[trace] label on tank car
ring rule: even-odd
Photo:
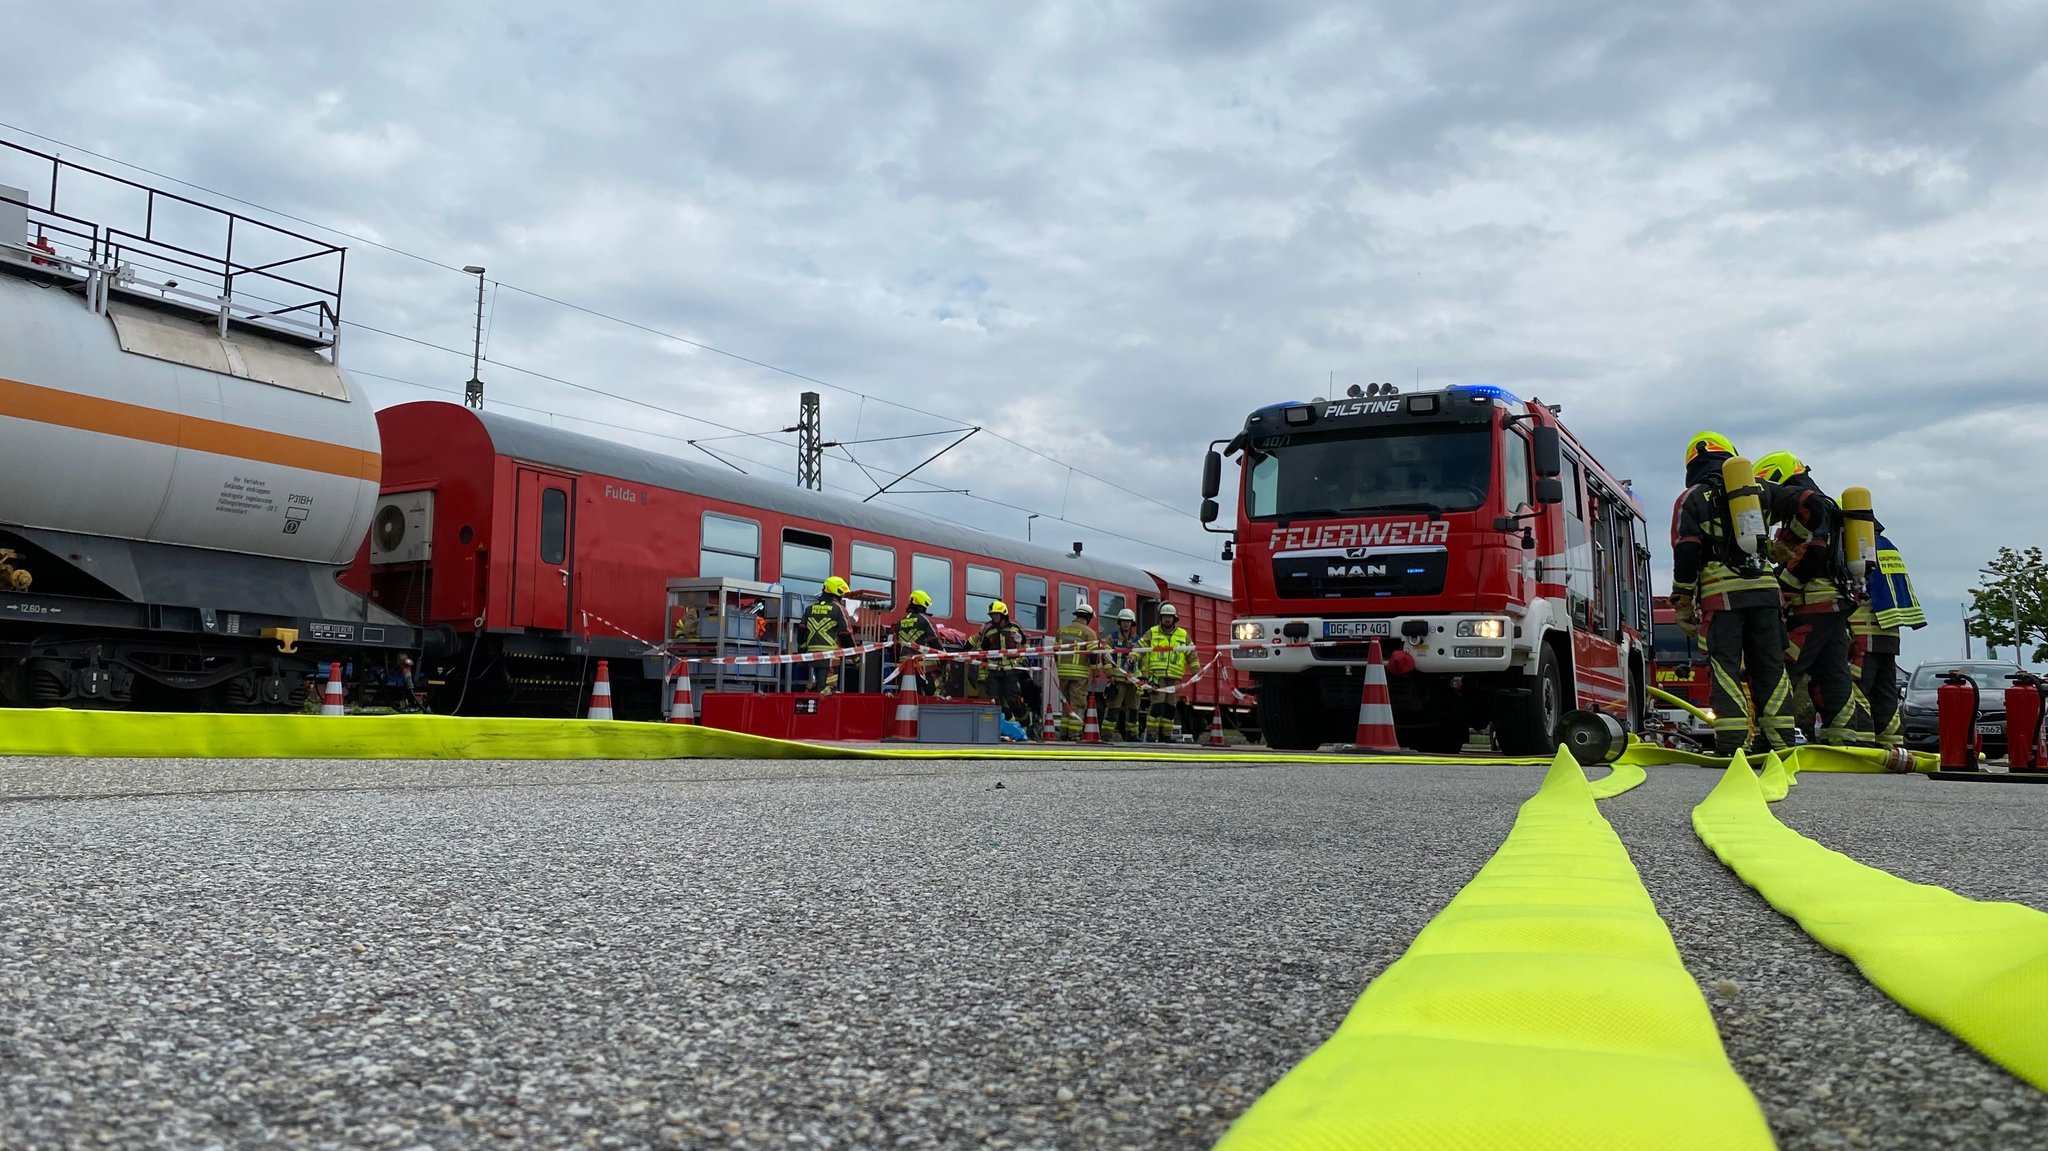
[[[355,637],[355,629],[353,625],[335,624],[315,621],[310,623],[307,630],[308,636],[313,639],[343,641],[353,641]]]

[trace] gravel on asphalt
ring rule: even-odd
[[[82,798],[0,802],[0,1125],[0,1146],[209,1147],[1208,1147],[1259,1093],[1328,1036],[1360,993],[1496,849],[1541,769],[1491,766],[1118,767],[873,762],[697,764],[656,779],[619,765],[472,765],[423,790],[387,790],[390,770],[250,762],[164,776],[162,763],[78,765]],[[1714,774],[1674,767],[1602,807],[1633,854],[1785,1148],[2048,1144],[2041,1095],[1897,1007],[1731,877],[1693,837],[1686,815]],[[2040,877],[2000,880],[2039,845],[2048,796],[1937,797],[1928,781],[1806,775],[1779,816],[1845,852],[1851,828],[1871,863],[1978,897],[2041,902]],[[192,786],[233,793],[119,797]],[[26,795],[64,777],[44,766]]]
[[[1720,778],[1718,770],[1661,767],[1640,787],[1601,806],[1625,844],[1716,1017],[1731,1062],[1759,1098],[1781,1148],[1941,1148],[1947,1150],[2048,1148],[2048,1096],[1891,1000],[1845,959],[1822,948],[1724,867],[1690,829],[1690,811]],[[1971,899],[2012,900],[2048,910],[2048,786],[1938,782],[1919,777],[1804,773],[1789,796],[1771,807],[1781,822],[1830,848],[1914,882],[1939,884]]]

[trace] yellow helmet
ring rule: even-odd
[[[1758,459],[1754,466],[1754,473],[1757,478],[1776,483],[1781,483],[1792,476],[1809,471],[1808,466],[1790,452],[1775,452]]]
[[[997,600],[991,602],[987,613],[992,616],[997,615],[1007,615],[1009,610],[1006,604],[1003,601]]]
[[[1702,454],[1707,452],[1722,453],[1732,456],[1737,454],[1732,442],[1718,432],[1704,431],[1695,434],[1689,441],[1686,450],[1685,462],[1689,465]]]
[[[928,593],[922,590],[914,590],[911,594],[908,602],[912,607],[929,608],[932,601]]]
[[[843,596],[849,591],[849,586],[846,580],[837,576],[831,576],[824,581],[823,592],[830,595]]]

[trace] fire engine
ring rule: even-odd
[[[1487,384],[1403,392],[1390,384],[1375,384],[1342,398],[1286,402],[1257,409],[1232,439],[1212,443],[1204,466],[1202,520],[1216,523],[1224,457],[1237,463],[1237,512],[1224,555],[1233,561],[1232,662],[1250,678],[1267,744],[1299,750],[1348,739],[1355,730],[1368,645],[1377,641],[1386,655],[1397,730],[1405,747],[1424,752],[1455,753],[1477,730],[1488,729],[1502,753],[1553,754],[1563,713],[1574,707],[1607,711],[1631,731],[1641,732],[1647,706],[1651,604],[1647,526],[1640,502],[1557,419],[1560,409]]]
[[[1711,673],[1703,646],[1698,638],[1687,636],[1679,627],[1667,596],[1656,596],[1653,601],[1653,682],[1655,687],[1707,712],[1711,691]],[[1711,748],[1714,734],[1710,725],[1682,708],[1653,701],[1652,707],[1662,734],[1668,742]]]

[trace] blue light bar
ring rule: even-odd
[[[1456,389],[1476,396],[1512,404],[1517,404],[1522,402],[1518,397],[1498,385],[1455,385]]]

